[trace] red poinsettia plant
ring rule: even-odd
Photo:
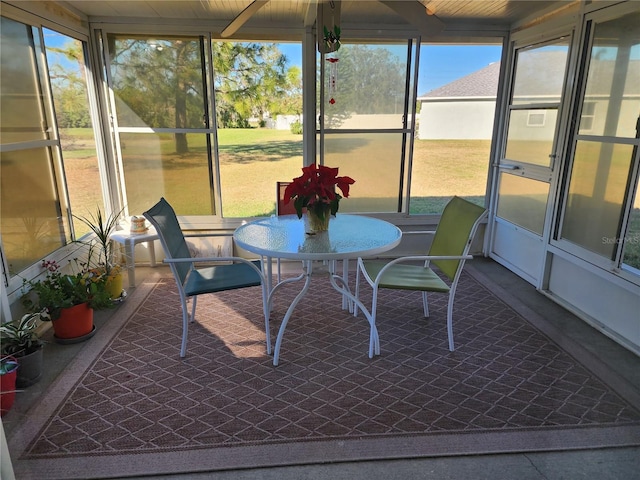
[[[293,199],[298,218],[302,217],[303,209],[312,210],[322,220],[325,216],[328,209],[331,215],[335,215],[338,211],[340,198],[349,197],[349,187],[356,181],[347,176],[338,176],[338,169],[325,166],[313,164],[302,168],[303,175],[294,179],[285,189],[284,197],[284,203],[288,204]],[[336,192],[336,187],[342,192],[342,196]]]

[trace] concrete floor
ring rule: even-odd
[[[220,480],[316,480],[333,479],[366,480],[450,479],[490,480],[571,480],[576,479],[627,480],[640,479],[640,447],[631,447],[557,452],[537,452],[509,454],[389,460],[307,465],[213,472],[143,477],[148,479],[197,480],[203,479]],[[490,259],[473,259],[473,266],[508,291],[524,304],[538,313],[554,320],[592,353],[630,382],[640,393],[640,357],[620,346],[536,291],[532,286]],[[31,406],[83,345],[61,345],[47,344],[47,361],[44,375],[41,381],[20,394],[20,400],[3,420],[4,429],[10,441],[12,431]],[[135,269],[138,284],[147,276],[165,268],[161,266],[155,269],[143,267]],[[114,311],[97,313],[96,324],[107,321]]]

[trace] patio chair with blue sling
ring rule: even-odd
[[[446,205],[436,229],[433,236],[433,240],[427,255],[409,256],[398,258],[389,262],[358,259],[356,283],[356,298],[360,292],[360,273],[373,289],[371,314],[375,323],[379,288],[422,291],[424,316],[429,318],[427,292],[448,293],[447,325],[449,350],[454,351],[453,324],[453,313],[455,293],[465,261],[473,258],[469,253],[470,246],[480,223],[486,218],[487,213],[485,209],[455,195]],[[448,281],[443,280],[433,269],[429,265],[435,265]],[[354,314],[357,315],[358,310],[356,305]]]
[[[267,283],[262,272],[260,261],[252,261],[238,257],[192,257],[173,208],[165,199],[161,198],[159,202],[143,214],[156,229],[165,254],[164,262],[169,264],[178,288],[182,307],[182,318],[183,330],[180,356],[185,357],[188,334],[188,301],[192,300],[191,321],[195,321],[196,304],[198,295],[248,287],[261,286],[263,309],[265,325],[267,354],[271,354],[271,343],[269,331],[269,313],[267,307]],[[202,264],[216,264],[212,266],[195,267]]]

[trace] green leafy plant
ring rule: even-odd
[[[110,294],[106,289],[106,276],[86,269],[77,273],[62,273],[57,262],[44,260],[41,265],[47,272],[45,279],[30,281],[25,281],[25,292],[22,298],[23,305],[33,312],[39,312],[40,319],[47,320],[55,320],[59,318],[62,309],[85,303],[96,310],[113,306],[113,302]]]
[[[119,272],[120,266],[114,263],[114,259],[113,243],[110,239],[110,236],[117,228],[119,220],[124,210],[112,213],[105,217],[98,206],[95,213],[92,213],[87,216],[73,216],[78,220],[84,224],[90,229],[94,236],[88,240],[79,242],[88,246],[89,250],[88,259],[88,269],[94,268],[103,269],[107,276],[115,274]],[[93,256],[97,249],[97,256]]]
[[[312,210],[321,220],[325,218],[325,211],[329,208],[330,214],[335,216],[339,207],[339,202],[342,196],[336,192],[336,187],[340,189],[345,198],[349,196],[349,187],[356,181],[346,176],[338,177],[338,168],[312,165],[302,168],[303,175],[292,180],[285,190],[283,203],[288,204],[290,200],[294,200],[294,205],[298,218],[302,217],[303,209]]]
[[[40,312],[36,313],[30,313],[23,315],[20,320],[5,323],[0,326],[0,336],[2,344],[2,353],[8,355],[27,355],[41,348],[43,344],[36,332],[37,322],[40,317]]]

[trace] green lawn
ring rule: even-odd
[[[181,215],[207,215],[222,208],[224,216],[229,218],[263,216],[275,213],[275,181],[286,181],[301,174],[302,156],[302,137],[286,131],[262,129],[223,129],[218,132],[220,163],[220,178],[215,178],[209,168],[205,135],[189,134],[189,153],[176,154],[174,137],[169,134],[128,134],[121,137],[125,159],[125,177],[130,214],[140,214],[164,195]],[[415,140],[411,191],[411,214],[439,213],[452,195],[464,196],[480,204],[484,201],[489,159],[490,141],[455,141]],[[390,136],[388,141],[379,136],[352,136],[336,137],[329,156],[340,169],[340,173],[355,178],[350,198],[342,200],[341,211],[393,211],[396,205],[400,173],[396,153],[400,144]],[[67,182],[70,187],[71,206],[83,205],[92,211],[102,198],[98,186],[99,175],[91,129],[70,129],[62,132],[66,147],[64,152]],[[631,239],[626,245],[625,262],[632,265],[640,265],[639,217],[640,210],[636,209],[632,218]],[[222,187],[222,206],[215,204],[210,189],[219,183]],[[19,172],[12,176],[8,165],[2,174],[15,178],[22,178]]]

